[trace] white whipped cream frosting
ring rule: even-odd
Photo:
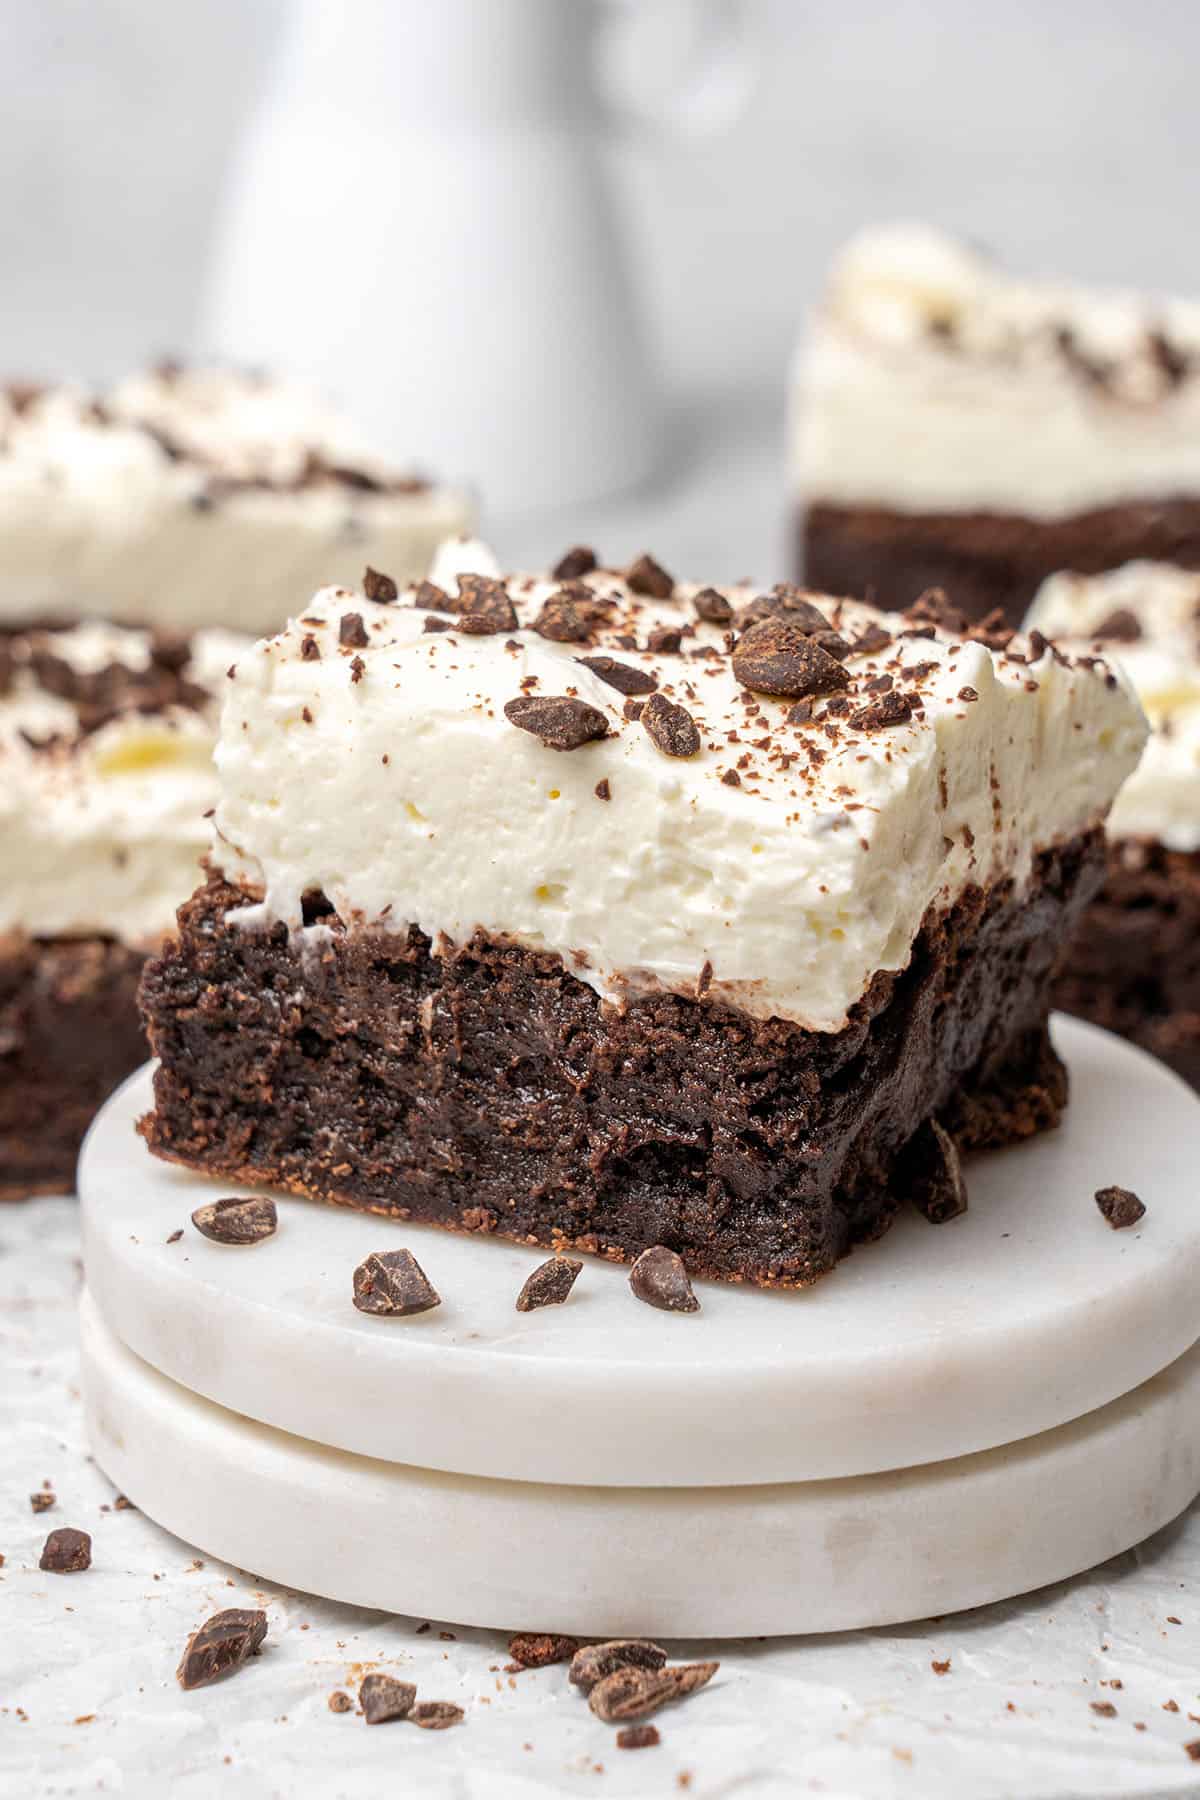
[[[397,471],[383,466],[306,390],[226,370],[191,369],[141,373],[96,401],[84,393],[55,388],[18,403],[0,390],[0,616],[9,619],[90,615],[187,631],[213,626],[259,632],[278,628],[298,594],[324,581],[358,579],[368,563],[403,581],[422,576],[439,541],[469,525],[473,510],[467,495],[440,485],[396,492]],[[347,468],[384,484],[373,492],[333,476],[297,485],[313,452],[331,469]]]
[[[923,716],[879,731],[855,729],[814,702],[815,724],[786,724],[787,702],[747,694],[732,673],[721,627],[698,623],[683,648],[714,647],[714,657],[619,648],[618,633],[693,622],[692,587],[677,587],[672,601],[636,601],[616,575],[595,573],[588,586],[617,598],[616,615],[589,645],[551,642],[527,627],[556,581],[510,578],[522,629],[490,637],[424,629],[425,611],[327,587],[286,630],[241,655],[226,691],[217,755],[216,866],[259,897],[236,915],[247,930],[278,919],[300,932],[302,895],[321,888],[343,918],[369,927],[420,928],[461,945],[478,927],[560,955],[574,973],[612,1001],[653,985],[836,1031],[877,970],[903,969],[925,914],[995,876],[1026,880],[1036,851],[1098,824],[1141,751],[1145,722],[1128,688],[1101,668],[1068,667],[1048,652],[1030,665],[951,636],[898,638],[875,653],[850,657],[854,710],[870,701],[868,679],[923,663]],[[661,691],[687,708],[701,729],[702,748],[688,759],[663,755],[616,691],[576,659],[599,653],[656,673]],[[564,753],[509,723],[503,706],[519,694],[576,696],[605,714],[609,736]],[[846,637],[899,622],[854,602],[821,602]],[[475,545],[438,561],[442,584],[453,588],[456,570],[495,566]],[[364,618],[367,648],[340,647],[339,619],[354,611]],[[726,591],[736,607],[755,597],[748,588]]]
[[[792,462],[797,487],[809,501],[907,512],[986,511],[1050,520],[1122,502],[1200,494],[1200,303],[1014,279],[972,248],[925,225],[897,225],[865,232],[850,242],[832,269],[827,290],[796,359],[792,389]],[[1182,377],[1169,366],[1175,353],[1190,365]]]
[[[31,935],[106,934],[133,945],[151,945],[173,927],[175,909],[194,890],[211,829],[205,815],[215,804],[217,785],[212,756],[217,704],[205,712],[177,706],[153,714],[125,713],[81,738],[75,705],[39,685],[29,660],[29,640],[14,639],[15,671],[7,691],[0,693],[0,840],[4,846],[0,891],[0,931]],[[150,643],[146,634],[90,621],[72,630],[37,634],[36,644],[82,673],[94,673],[117,661],[134,670],[147,667]],[[185,673],[191,681],[217,695],[230,663],[249,640],[224,631],[208,631],[194,639]]]
[[[1093,647],[1089,642],[1115,613],[1130,613],[1141,634],[1131,641],[1105,639],[1094,646],[1121,663],[1149,718],[1153,732],[1140,763],[1119,794],[1109,819],[1110,837],[1155,839],[1171,849],[1188,852],[1200,851],[1200,573],[1164,564],[1134,562],[1095,577],[1062,572],[1045,581],[1032,606],[1026,623],[1075,646]]]

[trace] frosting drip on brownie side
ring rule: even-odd
[[[484,598],[514,607],[518,625],[464,630],[454,564],[434,569],[445,592],[402,593],[399,604],[375,603],[347,590],[323,589],[300,620],[240,658],[226,694],[217,758],[221,781],[213,862],[254,897],[239,916],[245,930],[279,919],[301,931],[303,896],[318,889],[352,925],[420,929],[460,945],[477,929],[560,954],[571,972],[612,1000],[654,986],[833,1032],[879,970],[903,969],[925,916],[979,883],[1026,879],[1037,851],[1095,826],[1139,755],[1145,726],[1131,693],[1105,667],[1072,664],[1018,641],[1005,654],[951,632],[814,595],[836,654],[819,664],[831,686],[796,700],[749,690],[735,671],[726,626],[698,615],[748,607],[759,591],[674,588],[669,599],[648,598],[605,570],[568,585],[566,614],[556,579],[513,578]],[[494,572],[476,546],[458,550],[458,571]],[[585,635],[563,641],[532,628],[577,631],[591,601],[599,603]],[[545,716],[513,702],[564,701]],[[579,740],[571,750],[549,747],[559,731]]]
[[[1015,280],[974,250],[926,226],[870,230],[850,243],[834,266],[826,295],[799,352],[793,378],[793,464],[799,489],[808,499],[848,508],[1011,514],[1045,521],[1127,502],[1200,496],[1200,303]]]
[[[217,694],[232,660],[250,641],[222,630],[198,633],[182,653],[163,652],[149,634],[90,621],[73,629],[0,638],[0,831],[5,847],[0,886],[0,931],[41,937],[98,934],[133,945],[154,944],[172,925],[175,909],[193,888],[210,831],[205,816],[217,798],[212,758]]]
[[[1044,582],[1029,613],[1028,626],[1120,661],[1150,720],[1152,734],[1139,764],[1118,795],[1109,819],[1109,836],[1116,839],[1151,839],[1176,852],[1200,852],[1200,574],[1165,564],[1133,562],[1109,573],[1087,578],[1064,571]]]

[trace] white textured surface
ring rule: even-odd
[[[1109,819],[1109,835],[1116,838],[1144,837],[1160,841],[1172,850],[1193,852],[1200,848],[1200,574],[1167,564],[1133,562],[1113,571],[1088,577],[1064,571],[1047,579],[1036,596],[1026,622],[1062,642],[1084,643],[1114,612],[1128,610],[1139,623],[1143,634],[1133,642],[1106,642],[1103,652],[1120,663],[1135,687],[1153,730],[1139,765],[1120,792]]]
[[[594,1794],[668,1800],[685,1770],[697,1800],[791,1800],[808,1792],[848,1800],[1011,1800],[1194,1795],[1197,1769],[1181,1748],[1200,1734],[1200,1625],[1200,1509],[1089,1575],[964,1615],[878,1631],[716,1646],[722,1674],[706,1693],[660,1718],[661,1749],[625,1754],[568,1688],[562,1668],[507,1678],[502,1635],[458,1628],[453,1642],[416,1631],[422,1620],[322,1602],[209,1561],[135,1512],[101,1512],[115,1496],[83,1444],[75,1321],[79,1271],[74,1202],[47,1199],[0,1212],[0,1413],[6,1452],[0,1465],[1,1569],[0,1784],[23,1800],[74,1792],[205,1800],[211,1795],[333,1800],[407,1784],[426,1800],[532,1800]],[[267,1606],[270,1652],[223,1685],[183,1695],[172,1677],[185,1637],[211,1611],[238,1604]],[[415,1680],[424,1694],[467,1704],[467,1725],[442,1736],[365,1727],[357,1715],[332,1716],[325,1701],[334,1686],[352,1686],[369,1665]],[[37,1571],[37,1553],[52,1522],[91,1531],[95,1566],[86,1576],[51,1577]],[[34,1518],[26,1497],[49,1478],[60,1497],[55,1512]],[[1094,1716],[1091,1700],[1115,1704],[1116,1719]],[[673,1646],[677,1654],[706,1655],[696,1643]],[[542,1629],[542,1620],[518,1618],[513,1628]]]
[[[1152,1059],[1094,1028],[1062,1018],[1055,1030],[1075,1091],[1063,1127],[1025,1146],[969,1161],[969,1213],[936,1229],[907,1208],[882,1240],[857,1251],[810,1291],[787,1294],[701,1282],[699,1316],[666,1316],[631,1297],[625,1268],[588,1257],[567,1303],[518,1316],[514,1298],[546,1252],[277,1197],[279,1233],[252,1251],[214,1245],[188,1224],[194,1207],[229,1188],[153,1159],[132,1127],[151,1102],[148,1070],[133,1078],[106,1109],[86,1146],[80,1172],[88,1285],[127,1345],[159,1370],[222,1405],[299,1435],[370,1456],[493,1477],[609,1485],[722,1485],[841,1476],[961,1455],[1057,1426],[1124,1393],[1182,1354],[1199,1335],[1200,1211],[1176,1146],[1200,1131],[1200,1101]],[[441,1307],[412,1321],[368,1318],[351,1306],[351,1271],[368,1253],[409,1246],[444,1300]],[[1113,1181],[1136,1189],[1150,1205],[1142,1226],[1116,1234],[1102,1221],[1091,1196]],[[1112,1130],[1122,1112],[1140,1119],[1136,1139]]]
[[[863,232],[838,257],[794,370],[792,458],[798,487],[810,500],[903,511],[992,511],[1048,519],[1128,501],[1192,495],[1200,488],[1200,382],[1193,373],[1176,385],[1154,346],[1158,332],[1192,357],[1200,346],[1200,301],[1160,301],[1130,293],[1075,288],[1052,280],[1020,281],[960,241],[915,224]],[[1078,357],[1110,372],[1100,383],[1075,364]],[[1060,347],[1060,334],[1070,334],[1070,355]]]
[[[683,645],[720,651],[709,659],[622,649],[618,638],[661,624],[693,626],[692,586],[680,582],[671,601],[639,602],[611,572],[588,578],[617,608],[588,645],[552,642],[528,628],[489,636],[423,631],[424,608],[375,604],[350,591],[325,588],[286,630],[240,657],[226,693],[218,750],[217,865],[265,895],[245,923],[278,918],[298,927],[304,892],[322,888],[342,918],[466,941],[478,927],[554,953],[606,998],[652,985],[732,1003],[757,1016],[780,1016],[822,1031],[838,1029],[877,971],[904,968],[926,912],[951,904],[969,883],[1027,876],[1035,852],[1099,823],[1145,741],[1142,714],[1105,670],[1069,666],[1048,654],[1027,664],[951,636],[894,638],[881,651],[849,657],[852,717],[840,721],[814,701],[814,724],[788,725],[788,701],[746,696],[723,649],[726,631],[701,621]],[[662,755],[641,723],[624,718],[622,696],[578,660],[600,652],[654,673],[661,691],[686,705],[698,723],[702,747],[688,759]],[[507,721],[504,705],[520,695],[577,695],[605,715],[609,736],[569,752],[555,751]],[[920,665],[923,713],[882,731],[854,727],[870,677]],[[525,628],[558,583],[514,576],[509,587]],[[882,616],[860,603],[827,601],[825,611],[850,641]],[[339,620],[361,613],[369,643],[361,652],[338,644]],[[758,590],[729,590],[735,610]]]
[[[895,1623],[1011,1597],[1117,1554],[1179,1516],[1200,1492],[1200,1345],[1132,1393],[1070,1425],[976,1456],[843,1480],[733,1487],[620,1489],[492,1481],[355,1456],[257,1425],[170,1382],[128,1351],[85,1290],[81,1311],[82,1385],[90,1442],[101,1469],[150,1516],[198,1546],[272,1578],[345,1601],[424,1611],[503,1630],[515,1615],[538,1616],[545,1629],[599,1637],[776,1635],[795,1631],[801,1605],[806,1633]]]

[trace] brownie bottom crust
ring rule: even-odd
[[[929,587],[943,587],[960,611],[975,621],[1000,607],[1010,625],[1018,628],[1042,581],[1062,569],[1093,575],[1139,557],[1200,569],[1200,499],[1171,499],[1158,504],[1130,503],[1051,521],[988,513],[914,514],[816,504],[799,513],[797,529],[797,559],[807,585],[823,591],[870,599],[880,606],[904,611]]]
[[[141,1004],[156,1055],[155,1106],[139,1127],[155,1154],[242,1184],[266,1184],[351,1208],[627,1260],[654,1243],[677,1250],[695,1275],[784,1286],[810,1284],[853,1246],[886,1230],[905,1194],[904,1150],[934,1114],[962,1149],[1007,1143],[1057,1123],[1066,1097],[1065,1077],[1046,1032],[1049,987],[1062,942],[1103,873],[1103,844],[1096,833],[1040,856],[1030,889],[977,888],[924,926],[904,972],[878,975],[842,1030],[830,1035],[657,991],[613,1007],[566,970],[559,958],[479,933],[462,948],[433,947],[422,933],[350,930],[317,899],[309,906],[328,928],[320,951],[295,945],[282,926],[252,935],[225,920],[248,896],[214,877],[180,912],[180,939],[145,969]]]
[[[79,1147],[93,1116],[112,1090],[147,1057],[138,1013],[136,992],[146,955],[138,950],[104,937],[35,939],[20,935],[0,935],[0,1201],[73,1190]]]
[[[1115,1032],[1152,1052],[1200,1090],[1200,853],[1176,852],[1148,840],[1124,840],[1111,844],[1105,882],[1083,918],[1055,987],[1054,1005]]]

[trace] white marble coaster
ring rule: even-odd
[[[497,1481],[441,1473],[349,1455],[256,1424],[185,1391],[131,1354],[107,1327],[86,1294],[82,1310],[84,1396],[92,1445],[102,1469],[155,1521],[204,1551],[263,1578],[356,1605],[498,1628],[572,1631],[577,1634],[712,1637],[815,1632],[882,1625],[983,1604],[1066,1577],[1129,1547],[1182,1511],[1200,1487],[1200,1345],[1133,1393],[1080,1420],[1013,1446],[922,1468],[809,1483],[651,1490]]]
[[[513,1308],[518,1289],[545,1252],[280,1198],[278,1235],[253,1249],[221,1247],[198,1236],[188,1218],[199,1203],[235,1191],[153,1160],[133,1131],[150,1102],[150,1071],[141,1071],[106,1105],[85,1146],[80,1172],[88,1282],[98,1304],[136,1355],[200,1395],[300,1437],[401,1463],[511,1480],[683,1487],[823,1479],[933,1462],[1030,1436],[1102,1406],[1176,1360],[1198,1336],[1200,1277],[1200,1102],[1178,1079],[1134,1048],[1074,1020],[1058,1020],[1056,1038],[1071,1069],[1073,1096],[1063,1128],[1026,1145],[971,1161],[969,1213],[940,1228],[907,1211],[882,1241],[860,1249],[814,1289],[788,1295],[702,1282],[699,1315],[665,1315],[634,1299],[623,1268],[588,1258],[568,1304],[520,1316]],[[410,1246],[445,1301],[438,1310],[412,1319],[367,1318],[351,1306],[352,1270],[368,1252]],[[1100,1217],[1091,1194],[1110,1182],[1136,1188],[1149,1208],[1141,1227],[1114,1233]]]

